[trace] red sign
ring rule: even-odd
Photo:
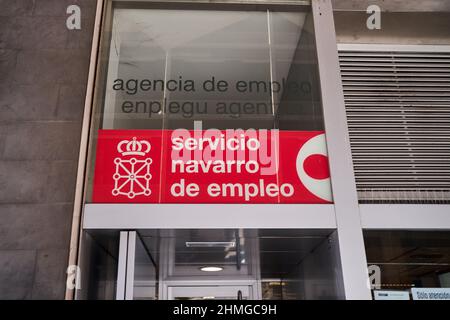
[[[100,203],[332,203],[332,198],[324,132],[317,131],[239,130],[201,130],[191,131],[179,129],[177,130],[99,130],[98,137],[93,190],[93,202]]]

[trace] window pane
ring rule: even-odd
[[[309,6],[239,6],[203,5],[165,9],[143,2],[138,7],[136,3],[115,5],[105,19],[104,29],[111,31],[102,40],[92,143],[90,179],[88,195],[92,195],[92,202],[103,203],[251,203],[333,203],[324,129],[312,14]],[[177,192],[189,178],[188,187],[199,188],[191,193]],[[259,192],[251,196],[243,192],[250,188]],[[195,132],[195,138],[185,136]],[[255,147],[245,147],[253,142]]]
[[[450,269],[450,232],[429,231],[365,231],[364,234],[368,265],[374,265],[380,267],[380,272],[381,280],[380,284],[382,289],[408,290],[415,287],[427,287],[431,288],[450,287],[449,281]]]
[[[305,12],[239,11],[136,9],[114,9],[109,53],[103,113],[101,127],[105,129],[159,129],[194,128],[194,120],[202,120],[203,129],[262,128],[270,129],[275,128],[291,130],[322,130],[323,126],[312,20],[311,15]]]

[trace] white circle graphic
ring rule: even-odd
[[[304,169],[304,163],[307,158],[312,155],[322,155],[327,157],[327,152],[326,145],[325,134],[321,134],[312,138],[305,143],[300,149],[297,156],[296,163],[296,167],[298,176],[300,180],[307,189],[316,196],[323,200],[331,202],[333,201],[332,193],[331,188],[331,181],[330,177],[323,179],[315,179],[308,175]]]

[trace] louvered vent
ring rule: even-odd
[[[359,200],[364,203],[392,202],[433,203],[450,203],[450,52],[427,52],[405,51],[393,52],[340,50],[339,55],[353,159]]]

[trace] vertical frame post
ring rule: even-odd
[[[118,266],[117,277],[116,296],[116,300],[124,300],[125,298],[126,279],[127,273],[127,267],[128,245],[128,232],[124,231],[120,231],[119,247]]]
[[[126,232],[128,231],[120,231],[119,248],[118,267],[117,278],[116,300],[133,300],[134,278],[135,259],[136,243],[136,232],[134,231]]]
[[[128,237],[127,268],[126,275],[125,296],[125,300],[133,300],[134,294],[134,281],[135,267],[136,245],[136,231],[128,231]]]
[[[312,4],[321,89],[322,93],[323,109],[333,193],[337,226],[345,298],[350,300],[361,299],[371,299],[371,294],[367,282],[368,276],[366,255],[359,211],[357,192],[355,182],[345,108],[344,98],[340,73],[333,14],[331,0],[312,0]]]

